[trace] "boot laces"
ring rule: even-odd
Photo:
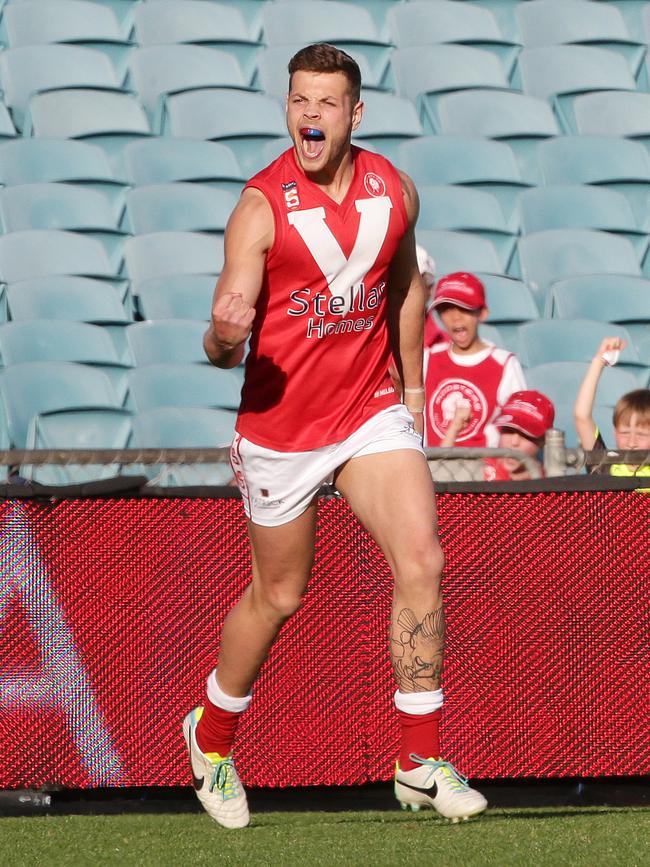
[[[421,757],[416,754],[410,754],[409,758],[413,761],[430,769],[427,779],[427,783],[436,770],[441,770],[453,791],[466,791],[469,787],[467,778],[462,776],[454,767],[451,763],[440,759],[435,760],[431,758],[426,759]]]

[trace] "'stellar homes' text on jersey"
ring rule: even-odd
[[[260,445],[282,451],[306,451],[343,440],[379,410],[398,402],[388,371],[390,352],[387,324],[387,297],[388,267],[408,226],[400,178],[394,167],[381,156],[353,147],[354,178],[344,200],[338,204],[299,171],[291,148],[246,184],[262,192],[272,208],[275,222],[275,241],[267,256],[264,284],[257,302],[237,430],[244,437]]]

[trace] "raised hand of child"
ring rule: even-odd
[[[627,341],[619,337],[605,337],[601,342],[594,360],[599,359],[604,365],[611,366],[617,363],[620,351],[624,349],[627,345]]]

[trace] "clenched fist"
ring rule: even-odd
[[[228,292],[220,296],[216,301],[212,309],[211,322],[215,337],[218,343],[225,348],[233,348],[246,341],[251,331],[256,311],[244,299],[241,294]]]

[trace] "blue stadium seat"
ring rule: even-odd
[[[548,312],[553,317],[572,319],[589,318],[604,322],[624,324],[636,343],[644,336],[650,332],[650,280],[635,276],[599,274],[577,277],[556,282],[553,286],[549,297]]]
[[[467,3],[460,4],[449,0],[416,0],[408,3],[394,5],[387,14],[393,40],[399,48],[407,48],[444,43],[458,43],[473,46],[491,51],[501,60],[507,75],[511,71],[519,49],[516,42],[503,36],[493,12],[480,6]]]
[[[518,3],[516,10],[522,41],[527,46],[542,46],[568,44],[597,45],[616,51],[625,57],[633,74],[637,74],[645,52],[644,40],[633,39],[623,16],[614,4],[581,0],[535,0],[535,2]]]
[[[0,237],[0,280],[6,284],[35,277],[54,275],[80,275],[94,277],[115,278],[117,274],[102,243],[95,239],[74,232],[50,230],[28,230],[16,232]]]
[[[183,181],[198,182],[238,194],[247,180],[231,149],[223,143],[163,137],[146,139],[128,144],[123,150],[123,164],[127,179],[136,186],[141,185]],[[0,147],[0,173],[2,169],[2,151]]]
[[[273,161],[289,148],[294,146],[290,136],[285,137],[269,140],[260,147],[257,161],[251,169],[251,174],[255,173],[265,167]],[[369,150],[376,150],[362,142],[355,143]]]
[[[353,134],[353,141],[362,147],[369,144],[380,153],[391,159],[395,159],[400,145],[405,141],[421,136],[423,131],[415,106],[410,100],[389,94],[376,91],[362,92],[362,98],[365,107],[360,126]]]
[[[642,363],[628,331],[622,326],[589,319],[544,319],[519,326],[519,358],[523,365],[532,366],[558,361],[567,361],[590,362],[603,339],[610,336],[618,337],[626,341],[628,345],[621,353],[618,366],[635,376],[640,385],[645,386],[648,379],[648,367]]]
[[[89,407],[53,410],[40,413],[33,417],[28,427],[26,438],[26,448],[31,449],[126,449],[131,437],[131,412],[123,408]],[[112,478],[120,474],[120,466],[116,464],[67,465],[63,466],[51,465],[40,466],[22,464],[20,470],[20,476],[47,485],[61,485],[80,484]]]
[[[109,198],[117,214],[123,211],[125,182],[114,170],[104,151],[95,145],[71,140],[41,139],[28,139],[20,138],[0,145],[0,183],[5,186],[41,182],[70,182],[79,184],[101,192]]]
[[[597,230],[559,229],[532,233],[521,238],[518,243],[519,257],[522,277],[534,293],[542,309],[548,292],[553,284],[563,279],[589,274],[627,274],[640,277],[640,267],[633,245],[625,238]]]
[[[648,141],[650,137],[650,93],[614,91],[602,91],[576,97],[573,103],[573,117],[570,127],[567,122],[565,131],[571,134],[588,135],[605,135],[632,138]]]
[[[488,88],[509,89],[509,82],[505,70],[499,59],[489,52],[480,49],[462,45],[445,44],[441,45],[426,45],[407,48],[396,48],[391,56],[391,66],[394,74],[398,94],[414,101],[420,97],[420,104],[426,106],[429,101],[426,96],[448,92],[473,88]]]
[[[437,230],[417,229],[417,242],[432,254],[435,260],[438,275],[459,271],[483,272],[493,274],[503,274],[504,272],[498,253],[492,242],[487,239],[464,232]]]
[[[518,42],[520,41],[519,30],[515,14],[516,9],[521,0],[469,0],[472,4],[489,10],[494,16],[504,36]]]
[[[5,4],[0,21],[0,37],[9,47],[44,44],[70,43],[92,48],[97,48],[105,52],[115,67],[119,78],[122,82],[126,75],[126,60],[132,46],[128,38],[127,26],[122,27],[113,10],[99,3],[85,0],[48,0],[48,2],[25,2]]]
[[[98,368],[107,374],[119,398],[123,401],[126,397],[127,383],[126,371],[130,366],[119,359],[113,340],[104,328],[84,322],[58,320],[54,327],[51,319],[12,321],[0,326],[0,355],[4,366],[31,361],[69,361],[82,363]]]
[[[627,237],[634,245],[641,262],[648,248],[648,230],[643,231],[638,227],[630,203],[622,193],[603,187],[572,184],[565,184],[534,188],[523,192],[519,198],[520,221],[522,234],[552,229],[573,228],[585,228],[609,231]]]
[[[646,328],[645,332],[633,338],[635,348],[642,362],[650,367],[650,328]],[[648,384],[650,387],[650,382]]]
[[[25,120],[24,135],[33,137],[82,139],[100,145],[111,159],[118,157],[121,150],[128,142],[151,134],[149,123],[142,105],[135,97],[129,94],[87,89],[68,89],[37,94],[31,98]]]
[[[515,92],[476,89],[447,94],[440,97],[435,108],[435,117],[431,119],[432,131],[438,134],[490,138],[510,143],[516,156],[523,175],[534,182],[536,167],[534,156],[535,149],[540,140],[557,135],[560,131],[557,121],[550,106],[545,101]]]
[[[234,410],[238,408],[240,401],[240,383],[238,377],[229,371],[206,365],[187,363],[160,363],[134,368],[129,372],[130,396],[134,409],[139,412],[163,406],[216,408]]]
[[[650,155],[642,143],[630,140],[603,136],[561,136],[540,143],[537,152],[537,159],[542,182],[548,184],[578,183],[604,185],[624,194],[630,203],[638,225],[643,225],[647,211],[647,197],[650,190]]]
[[[134,287],[137,297],[139,310],[144,318],[149,320],[166,319],[183,319],[188,318],[207,321],[209,319],[216,280],[216,274],[183,274],[167,276],[145,280]]]
[[[561,404],[574,401],[589,366],[588,362],[564,361],[557,361],[528,367],[525,374],[528,387],[546,394],[555,403]],[[633,374],[619,367],[604,368],[596,391],[596,403],[602,405],[613,406],[623,394],[638,387],[637,379]]]
[[[190,43],[212,46],[233,54],[249,83],[254,73],[254,60],[260,46],[256,37],[252,37],[250,29],[239,8],[222,3],[206,2],[202,0],[159,0],[159,2],[149,2],[137,4],[134,13],[135,33],[137,40],[142,46]]]
[[[524,93],[547,100],[560,95],[585,93],[603,90],[636,90],[636,81],[626,61],[615,53],[606,49],[587,46],[553,45],[522,49],[517,61],[514,83],[520,84]],[[583,2],[583,0],[572,0],[572,2]]]
[[[486,322],[480,324],[480,335],[481,339],[500,348],[505,348],[504,338],[499,327]]]
[[[345,50],[349,48],[365,54],[376,78],[381,79],[387,64],[390,50],[389,43],[381,37],[370,13],[362,7],[335,0],[310,0],[307,14],[303,2],[266,3],[263,12],[263,28],[265,41],[270,46],[286,45],[299,43],[303,46],[316,42],[330,42]]]
[[[491,193],[469,187],[419,185],[418,190],[420,201],[419,229],[439,229],[459,231],[467,231],[491,241],[499,254],[502,270],[506,272],[515,247],[515,239],[509,228],[498,200]]]
[[[234,436],[235,412],[207,408],[185,407],[162,407],[139,413],[133,417],[133,427],[132,448],[214,448],[230,445]],[[152,479],[165,486],[227,485],[233,478],[233,472],[229,462],[214,464],[197,464],[169,465],[164,468],[160,465],[147,466],[143,471]]]
[[[75,276],[54,276],[21,281],[8,285],[5,292],[8,311],[12,320],[31,320],[35,319],[66,320],[102,325],[112,338],[120,361],[129,361],[124,332],[124,327],[134,320],[129,309],[128,298],[122,299],[119,290],[108,282]]]
[[[289,61],[297,51],[304,47],[303,43],[298,44],[282,45],[264,48],[256,57],[256,72],[253,83],[262,89],[265,94],[284,101],[288,91],[289,76],[287,68]],[[372,69],[365,55],[346,46],[347,53],[354,58],[360,69],[363,86],[366,90],[383,90],[387,89],[382,82],[383,76]]]
[[[573,122],[573,103],[577,95],[604,90],[636,91],[636,81],[626,60],[614,52],[590,46],[559,45],[524,49],[518,58],[512,85],[520,85],[524,93],[550,101],[564,129],[570,129]]]
[[[28,430],[31,420],[37,415],[55,410],[90,408],[105,408],[120,409],[121,403],[106,373],[77,363],[48,361],[22,363],[5,368],[0,374],[0,386],[11,442],[17,448],[26,448]]]
[[[237,203],[236,197],[229,192],[197,184],[177,182],[173,183],[147,185],[132,189],[127,195],[127,213],[129,230],[136,234],[166,231],[215,232],[224,233],[229,216]]]
[[[18,130],[23,128],[25,112],[30,98],[33,94],[48,90],[76,87],[96,87],[108,90],[122,90],[122,84],[109,58],[102,51],[71,45],[36,45],[7,49],[0,53],[0,81],[4,94],[4,102],[10,108],[14,124]]]
[[[223,87],[249,90],[249,85],[235,57],[228,52],[199,45],[177,44],[160,46],[156,45],[141,47],[134,50],[129,59],[130,81],[140,98],[149,116],[152,129],[159,131],[162,119],[162,99],[172,93],[177,93],[209,87]]]
[[[554,401],[555,414],[554,427],[565,432],[565,445],[569,448],[577,448],[579,444],[574,419],[574,401],[565,399],[561,401]],[[613,447],[615,442],[612,418],[613,412],[613,405],[594,403],[592,414],[597,427],[603,437],[605,443]]]
[[[165,135],[184,138],[204,140],[221,140],[233,149],[243,170],[247,171],[261,145],[266,139],[286,136],[286,127],[284,114],[278,102],[262,94],[223,89],[205,89],[171,96],[166,99],[163,117],[163,130]]]
[[[535,301],[526,284],[519,280],[509,277],[487,274],[479,275],[485,286],[488,311],[487,324],[497,327],[502,338],[503,345],[518,354],[518,327],[523,323],[537,320],[540,315]]]
[[[74,231],[99,240],[105,247],[115,273],[120,270],[124,234],[119,227],[121,215],[103,193],[76,184],[54,183],[36,183],[0,188],[0,223],[5,233],[34,229],[62,229]]]
[[[650,155],[643,145],[634,141],[607,136],[574,136],[570,135],[557,137],[540,143],[537,153],[543,183],[550,184],[577,183],[582,184],[616,184],[620,182],[626,182],[646,184],[650,182]]]
[[[516,228],[516,221],[512,221],[516,201],[520,192],[529,186],[528,181],[524,180],[512,150],[508,144],[479,138],[441,135],[437,136],[426,136],[408,141],[400,145],[397,156],[397,165],[409,174],[417,185],[432,184],[460,184],[479,188],[491,193],[499,200],[511,228]]]
[[[137,366],[170,362],[197,363],[209,363],[202,344],[207,322],[201,320],[181,319],[177,318],[138,322],[127,327],[126,336],[133,360]],[[0,326],[0,352],[2,348],[2,326]],[[210,310],[209,305],[206,309],[208,315]]]
[[[223,267],[223,239],[217,236],[188,232],[175,232],[169,231],[145,234],[129,238],[125,244],[125,256],[127,269],[130,279],[136,283],[155,278],[175,274],[219,274]]]

